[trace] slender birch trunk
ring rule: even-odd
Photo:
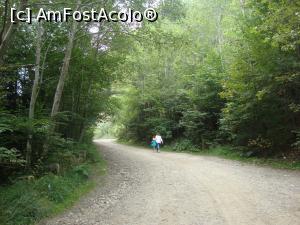
[[[64,58],[63,63],[61,70],[60,75],[55,94],[50,117],[53,119],[58,114],[60,105],[65,81],[67,77],[69,68],[70,61],[73,48],[75,36],[77,30],[78,24],[78,22],[74,21],[73,20],[71,27],[71,29],[68,40],[68,44],[67,44]],[[49,149],[49,137],[47,137],[45,142],[43,146],[43,150],[42,157],[40,158],[44,158],[46,156]],[[77,3],[76,10],[78,10],[81,4],[81,0],[78,0]],[[56,126],[51,126],[49,130],[50,133],[54,131],[55,127]]]
[[[218,11],[216,22],[217,34],[216,40],[217,38],[217,44],[218,52],[220,57],[222,69],[224,69],[224,63],[222,50],[223,44],[223,33],[222,26],[223,14],[223,10],[224,10],[222,6],[219,6]]]
[[[43,30],[43,29],[41,22],[38,26],[37,37],[36,55],[35,66],[35,76],[32,90],[30,103],[29,110],[29,117],[30,123],[34,118],[35,106],[38,95],[38,91],[40,80],[40,71],[41,51],[41,46]],[[27,140],[26,151],[26,157],[27,167],[29,167],[31,163],[31,159],[32,147],[31,142],[32,144],[32,135],[31,130]]]
[[[245,16],[245,0],[240,0],[240,5],[243,16]]]
[[[66,50],[64,58],[62,67],[61,69],[59,81],[57,86],[54,98],[51,114],[51,118],[55,117],[55,116],[59,111],[59,107],[61,102],[62,92],[63,94],[64,85],[66,78],[68,74],[69,67],[72,51],[74,42],[75,34],[77,30],[78,24],[78,22],[74,21],[72,23],[72,27],[70,33]],[[80,4],[80,0],[77,3],[77,9],[79,8]]]

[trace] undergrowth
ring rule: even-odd
[[[104,173],[105,168],[105,164],[98,153],[95,146],[91,145],[86,146],[87,154],[87,161],[79,165],[75,166],[62,175],[48,174],[39,178],[40,179],[20,181],[8,186],[0,187],[0,225],[28,225],[36,223],[42,219],[56,214],[71,206],[75,202],[85,193],[89,191],[94,185],[94,181],[90,178],[94,175]]]
[[[295,170],[300,169],[300,161],[296,160],[277,158],[266,158],[253,156],[251,157],[246,156],[244,151],[239,150],[229,146],[218,146],[206,149],[201,149],[194,146],[187,146],[185,145],[179,149],[176,144],[174,145],[168,145],[163,148],[163,150],[168,151],[173,151],[193,154],[198,155],[214,156],[223,158],[233,160],[249,163],[257,165],[268,166],[275,168],[282,169],[288,169]]]
[[[237,149],[230,146],[217,146],[205,149],[202,149],[194,145],[188,140],[182,140],[171,144],[163,145],[162,144],[161,151],[175,152],[182,153],[187,153],[197,155],[215,156],[217,157],[249,163],[257,165],[268,166],[275,168],[282,169],[300,170],[300,161],[294,159],[272,158],[253,157],[248,157],[244,154],[245,152]],[[130,141],[118,140],[119,143],[128,145],[135,146],[145,147],[151,149],[147,143],[138,143]]]

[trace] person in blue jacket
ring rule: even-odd
[[[156,138],[157,137],[153,136],[152,140],[150,144],[150,145],[153,149],[153,151],[155,151],[157,146]]]

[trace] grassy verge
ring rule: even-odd
[[[300,170],[300,161],[294,160],[288,160],[272,158],[267,158],[249,157],[243,156],[242,152],[227,146],[219,146],[217,147],[204,150],[198,149],[193,148],[193,150],[184,150],[176,151],[174,150],[174,146],[170,145],[164,145],[161,150],[164,151],[182,153],[187,153],[197,155],[213,156],[232,160],[239,161],[251,164],[263,166],[268,166],[273,168],[284,169],[296,170]],[[133,146],[145,147],[151,149],[148,145],[124,141],[119,141],[119,143],[120,143]]]
[[[63,211],[71,206],[84,194],[93,188],[95,184],[93,177],[96,175],[103,174],[105,170],[105,164],[103,159],[101,158],[94,145],[88,145],[87,149],[88,155],[88,160],[84,163],[74,167],[62,176],[59,176],[51,174],[46,175],[38,179],[31,181],[20,181],[12,185],[0,188],[0,225],[26,225],[35,224],[43,218],[53,216]]]
[[[300,161],[286,160],[283,159],[269,158],[247,157],[243,155],[241,151],[233,150],[232,148],[225,146],[220,146],[213,148],[204,150],[192,151],[180,151],[180,152],[193,154],[198,155],[213,156],[232,160],[239,161],[251,164],[263,166],[268,166],[274,168],[281,169],[300,170]],[[179,151],[174,151],[171,146],[165,146],[163,151],[177,152]]]

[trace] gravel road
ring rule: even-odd
[[[279,170],[245,164],[239,162],[210,157],[166,152],[156,153],[148,149],[127,146],[118,144],[111,140],[100,140],[94,141],[108,163],[108,171],[105,178],[100,177],[96,188],[65,214],[43,223],[49,225],[180,225],[220,225],[224,224],[233,225],[300,225],[300,173],[295,171]]]

